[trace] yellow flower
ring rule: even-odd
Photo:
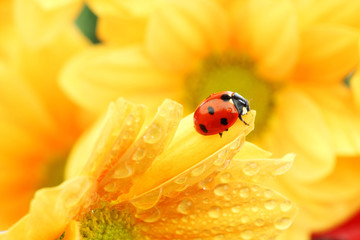
[[[122,47],[114,47],[121,44],[112,33],[121,22],[118,17],[107,23],[107,31],[102,31],[102,37],[109,44],[92,48],[74,58],[64,70],[61,79],[61,84],[69,96],[81,106],[91,111],[98,112],[112,100],[120,95],[139,103],[154,105],[166,97],[170,97],[183,103],[187,112],[191,112],[209,93],[224,90],[236,91],[250,100],[251,107],[257,110],[256,129],[251,139],[277,155],[295,151],[298,156],[293,168],[277,184],[289,193],[302,210],[295,224],[294,233],[300,239],[308,239],[311,232],[324,230],[337,224],[352,215],[360,206],[360,191],[357,160],[360,152],[360,113],[352,97],[358,81],[353,81],[351,89],[343,84],[344,79],[357,65],[359,58],[359,37],[358,33],[360,4],[353,1],[289,1],[255,0],[235,1],[195,0],[191,1],[173,1],[154,6],[150,14],[142,12],[145,25],[138,29],[139,39],[144,38],[143,43]],[[103,5],[92,5],[99,18],[108,19],[111,13],[97,9]],[[112,12],[123,16],[124,12],[114,8]],[[128,9],[141,8],[138,4],[134,7],[127,5]]]
[[[122,99],[111,104],[104,120],[100,122],[81,139],[74,151],[69,163],[67,174],[68,180],[57,187],[42,189],[37,192],[27,215],[0,237],[1,240],[22,239],[54,239],[58,238],[71,239],[96,239],[101,237],[108,239],[214,239],[212,237],[230,239],[272,239],[282,231],[289,227],[297,211],[296,207],[293,203],[274,191],[260,185],[263,180],[282,174],[290,168],[295,154],[288,154],[278,159],[269,158],[270,154],[254,145],[245,141],[245,137],[254,127],[255,112],[251,111],[243,117],[251,125],[247,126],[239,120],[227,134],[221,138],[217,135],[211,136],[202,136],[194,130],[192,114],[182,119],[182,105],[170,100],[164,100],[152,122],[144,128],[145,115],[144,106],[132,104]]]
[[[0,6],[0,87],[0,164],[1,168],[0,187],[0,229],[4,230],[20,219],[28,211],[30,202],[35,191],[41,187],[58,185],[62,180],[62,172],[65,158],[72,144],[79,134],[85,122],[82,120],[81,111],[62,93],[58,86],[57,81],[59,70],[68,58],[86,46],[87,42],[72,25],[67,25],[45,44],[40,44],[36,47],[30,46],[16,29],[12,14],[18,10],[12,1],[1,1]],[[21,24],[19,18],[16,23]]]

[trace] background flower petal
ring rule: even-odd
[[[302,45],[298,63],[292,77],[295,80],[299,82],[328,83],[337,83],[342,82],[347,75],[354,69],[359,59],[359,34],[356,30],[342,26],[324,25],[319,25],[310,27],[303,31],[301,37]]]
[[[173,1],[163,5],[162,8],[156,10],[149,21],[148,31],[146,37],[146,46],[150,55],[157,65],[165,69],[176,71],[187,71],[194,67],[197,61],[201,58],[212,52],[216,52],[223,49],[227,46],[229,39],[229,29],[227,16],[223,9],[213,1],[201,0],[194,0],[192,1]]]
[[[236,31],[235,35],[236,39],[236,45],[240,50],[254,58],[257,63],[257,70],[265,79],[278,80],[282,80],[287,77],[293,68],[298,56],[299,46],[299,36],[295,9],[289,1],[249,0],[245,1],[235,1],[235,5],[232,10],[232,14],[234,19]]]
[[[30,46],[38,46],[46,42],[63,30],[64,27],[67,26],[73,22],[76,16],[81,11],[81,1],[69,0],[65,4],[60,1],[56,1],[56,4],[48,2],[52,1],[38,0],[16,0],[14,4],[15,14],[15,20],[16,26],[21,35]]]
[[[121,96],[135,103],[139,103],[154,107],[160,105],[163,100],[167,97],[175,99],[179,98],[181,89],[180,82],[176,76],[159,71],[151,62],[143,51],[139,45],[120,49],[103,47],[94,47],[80,54],[68,63],[60,77],[60,84],[69,97],[81,106],[91,112],[96,113],[102,112],[105,109],[109,102],[114,101]]]
[[[359,110],[360,108],[360,72],[358,71],[356,71],[354,75],[352,77],[350,81],[350,88],[353,94],[352,94],[356,105]]]
[[[330,174],[334,167],[335,163],[335,152],[331,144],[330,134],[320,110],[312,100],[301,91],[290,87],[280,92],[276,101],[277,106],[269,127],[269,132],[265,133],[264,138],[264,143],[267,148],[274,153],[275,156],[281,155],[287,152],[294,152],[297,156],[294,165],[289,171],[289,174],[300,181],[312,181],[321,179]]]

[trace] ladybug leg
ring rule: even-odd
[[[222,136],[223,132],[220,132],[219,134],[222,139]]]
[[[245,122],[242,118],[242,115],[239,114],[239,119],[243,122],[244,122],[245,125],[249,126],[249,124]]]

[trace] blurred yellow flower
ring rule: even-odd
[[[240,236],[244,239],[272,239],[290,226],[298,208],[293,203],[274,191],[260,185],[264,179],[270,179],[287,171],[292,163],[295,154],[288,154],[278,159],[269,158],[270,154],[254,145],[245,141],[245,137],[254,127],[255,112],[251,111],[243,117],[250,125],[248,126],[239,121],[221,138],[217,135],[206,137],[197,133],[193,126],[192,114],[182,119],[182,105],[170,100],[164,100],[152,122],[143,129],[145,118],[144,106],[132,104],[122,99],[111,104],[104,120],[84,136],[75,148],[69,163],[67,174],[68,180],[56,187],[39,190],[33,199],[29,213],[20,221],[0,237],[1,240],[22,239],[98,239],[211,239],[215,238],[236,239]]]
[[[1,1],[0,6],[0,92],[0,164],[1,168],[0,187],[0,230],[4,230],[16,222],[28,211],[30,202],[35,191],[42,187],[58,185],[63,179],[63,169],[66,156],[72,144],[80,133],[84,122],[78,108],[68,100],[58,87],[57,80],[59,70],[68,58],[79,51],[84,49],[88,42],[72,25],[68,24],[48,41],[35,47],[29,44],[16,29],[15,24],[29,19],[16,20],[12,13],[18,10],[13,1]]]
[[[360,206],[360,193],[358,161],[360,150],[360,113],[352,95],[358,83],[353,79],[351,89],[343,84],[344,79],[359,63],[359,37],[358,33],[360,4],[353,1],[250,0],[240,1],[202,0],[161,2],[151,1],[153,5],[129,4],[116,3],[118,7],[110,8],[114,2],[109,1],[106,8],[99,1],[93,0],[90,5],[99,16],[99,34],[106,44],[88,50],[74,58],[63,71],[61,81],[63,88],[73,100],[86,109],[97,112],[118,96],[123,96],[135,102],[156,105],[166,97],[170,97],[183,103],[187,112],[191,112],[203,98],[214,92],[225,90],[237,91],[248,99],[252,108],[257,110],[256,127],[251,139],[277,155],[296,151],[297,158],[292,169],[276,184],[290,194],[293,199],[298,202],[302,210],[296,222],[293,234],[299,239],[308,239],[312,231],[322,231],[339,223],[353,214]],[[141,25],[128,23],[124,31],[130,29],[137,33],[122,41],[116,30],[129,15],[139,20]],[[122,47],[126,43],[133,44]]]

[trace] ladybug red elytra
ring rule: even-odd
[[[247,125],[249,125],[242,119],[242,115],[245,115],[249,110],[249,102],[243,97],[239,94],[235,92],[227,91],[217,93],[213,93],[200,104],[195,111],[194,116],[194,120],[195,128],[200,134],[205,135],[209,135],[218,134],[222,136],[223,131],[227,131],[229,127],[230,127],[235,123],[238,118]]]

